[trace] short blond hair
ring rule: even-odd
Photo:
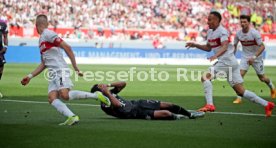
[[[46,15],[42,14],[41,14],[37,16],[36,19],[36,24],[39,25],[48,25],[48,19]]]

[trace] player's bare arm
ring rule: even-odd
[[[251,57],[248,61],[248,62],[250,65],[253,64],[253,63],[257,57],[261,55],[265,49],[265,47],[263,43],[260,44],[262,45],[260,45],[258,50],[256,51],[255,56]]]
[[[43,61],[42,61],[40,65],[31,73],[26,76],[21,80],[21,84],[25,86],[26,85],[29,83],[32,78],[40,74],[46,67]]]
[[[202,45],[191,42],[187,42],[185,47],[189,47],[187,48],[194,47],[204,51],[210,52],[211,50],[211,46],[207,43],[206,45]]]
[[[210,61],[212,61],[223,55],[227,50],[229,43],[228,41],[225,41],[221,43],[221,48],[220,49],[216,54],[209,58]]]
[[[75,71],[77,72],[79,76],[83,76],[83,74],[82,74],[77,66],[74,54],[70,45],[69,45],[64,41],[62,41],[59,46],[59,47],[63,48],[65,52],[69,58]]]
[[[121,81],[119,82],[114,82],[110,84],[107,85],[107,87],[112,87],[116,88],[117,93],[118,92],[122,91],[125,87],[126,86],[126,82]]]
[[[256,55],[256,57],[260,56],[263,52],[265,49],[264,43],[261,43],[261,44],[255,55]]]

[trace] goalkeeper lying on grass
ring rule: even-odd
[[[91,93],[98,91],[102,92],[104,95],[110,99],[111,104],[112,105],[108,106],[102,103],[101,105],[101,109],[107,114],[118,118],[125,119],[149,119],[170,120],[175,120],[183,118],[195,119],[195,118],[204,116],[205,112],[190,112],[183,108],[177,105],[171,103],[158,101],[156,100],[126,100],[124,99],[120,96],[118,94],[121,90],[125,88],[126,84],[125,82],[114,82],[116,83],[108,84],[95,84],[91,89]]]

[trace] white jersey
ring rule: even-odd
[[[49,68],[56,70],[58,70],[58,71],[64,68],[68,68],[68,66],[63,57],[61,48],[59,48],[59,44],[63,41],[55,32],[48,29],[44,29],[40,37],[39,42],[39,46],[41,55],[46,67]]]
[[[234,44],[238,44],[239,40],[241,42],[242,46],[242,58],[244,59],[248,59],[254,56],[259,48],[259,47],[262,43],[262,39],[260,33],[256,30],[252,28],[250,28],[250,29],[247,33],[243,33],[242,30],[238,31],[236,35],[234,40]],[[262,60],[262,54],[259,56],[258,56],[256,60]]]
[[[208,43],[211,47],[215,54],[221,50],[221,43],[225,41],[229,41],[229,34],[227,30],[223,27],[221,25],[215,30],[209,29],[207,33],[207,39]],[[222,55],[219,57],[218,58],[219,62],[220,62],[224,63],[228,65],[232,65],[237,63],[237,61],[234,55],[234,51],[233,46],[232,47],[229,43],[227,51]]]

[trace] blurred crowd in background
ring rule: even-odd
[[[1,19],[6,20],[10,27],[35,28],[35,15],[42,14],[46,14],[49,18],[50,27],[57,28],[74,28],[75,32],[71,33],[60,34],[64,37],[69,38],[87,38],[91,39],[103,36],[103,30],[108,29],[112,32],[110,38],[121,39],[135,39],[152,40],[162,38],[162,36],[151,36],[145,33],[140,33],[146,30],[178,31],[179,35],[175,40],[204,40],[208,29],[207,20],[208,13],[213,10],[219,11],[223,17],[222,24],[228,29],[231,34],[235,34],[239,27],[239,18],[240,14],[251,15],[251,21],[255,28],[264,34],[276,34],[276,1],[272,0],[184,0],[0,0]],[[124,30],[135,29],[139,31],[128,35]],[[82,32],[80,28],[86,28],[89,32]],[[123,30],[119,33],[113,33],[116,30]],[[97,34],[92,30],[97,29]]]

